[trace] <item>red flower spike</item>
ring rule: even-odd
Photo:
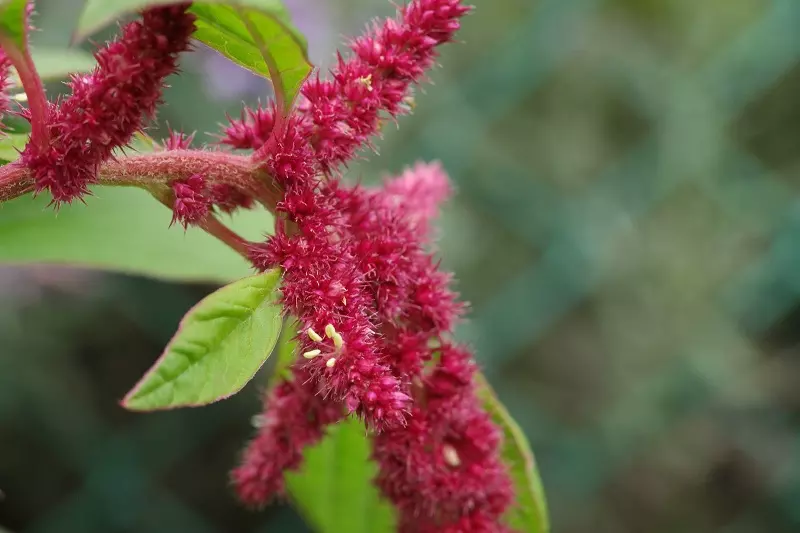
[[[189,225],[195,224],[203,220],[207,215],[210,209],[211,201],[207,195],[205,178],[198,174],[183,180],[177,180],[172,183],[172,187],[174,195],[173,214],[171,225],[177,221],[187,229]]]
[[[236,210],[240,208],[249,209],[253,207],[253,199],[249,196],[241,191],[230,185],[224,184],[216,184],[211,187],[210,193],[211,199],[216,208],[225,213],[231,214]]]
[[[438,207],[452,195],[452,189],[449,178],[439,162],[425,163],[419,162],[414,167],[405,169],[401,175],[385,182],[383,198],[387,207],[395,210],[410,223],[416,226],[417,231],[427,234],[432,220],[438,216]]]
[[[454,33],[460,26],[459,19],[471,9],[457,0],[418,0],[399,8],[396,19],[388,19],[381,24],[375,23],[367,34],[354,40],[350,46],[354,54],[350,59],[340,58],[330,80],[312,79],[305,83],[301,91],[305,100],[300,107],[307,120],[317,158],[322,169],[328,170],[352,159],[357,150],[369,144],[369,138],[379,132],[381,112],[394,116],[407,112],[408,107],[404,103],[410,94],[411,86],[422,78],[425,71],[432,66],[437,55],[435,47],[451,41]]]
[[[264,414],[259,417],[260,425],[256,436],[244,451],[241,466],[232,471],[232,478],[240,498],[249,505],[262,506],[274,497],[284,493],[284,471],[297,469],[302,463],[302,449],[319,441],[324,434],[324,427],[343,418],[342,407],[317,395],[315,390],[306,386],[309,378],[305,371],[294,367],[292,381],[282,381],[266,399]]]
[[[190,148],[195,136],[195,133],[190,134],[186,134],[181,131],[177,131],[169,130],[169,135],[163,142],[163,146],[165,150],[184,150]]]
[[[373,454],[381,469],[375,481],[385,496],[396,505],[400,513],[401,531],[438,531],[469,523],[475,527],[483,524],[497,528],[500,517],[513,500],[513,488],[498,454],[501,436],[475,395],[472,379],[475,369],[468,351],[446,344],[441,350],[441,358],[436,370],[424,382],[421,397],[425,398],[424,406],[415,405],[407,430],[389,430],[375,436]],[[475,531],[497,531],[497,529],[479,529]]]
[[[496,518],[481,512],[475,512],[468,515],[464,516],[454,523],[442,526],[429,524],[421,526],[416,520],[409,520],[400,525],[400,533],[513,533],[513,530],[503,525],[498,524]]]
[[[164,78],[177,70],[177,55],[189,48],[189,39],[194,29],[194,16],[186,12],[189,4],[149,8],[143,12],[141,20],[126,24],[120,37],[95,54],[98,65],[89,75],[74,75],[68,85],[72,90],[71,96],[51,109],[49,115],[50,145],[42,150],[29,143],[20,160],[34,173],[37,193],[47,188],[51,193],[55,204],[68,203],[88,192],[88,185],[97,181],[97,167],[112,155],[113,150],[128,143],[135,132],[141,129],[143,116],[152,117],[160,97]]]
[[[399,511],[401,531],[504,532],[499,519],[512,500],[512,484],[498,454],[502,436],[476,398],[473,379],[475,368],[469,351],[446,343],[435,349],[430,341],[447,339],[464,308],[450,287],[451,275],[439,270],[439,264],[426,249],[437,207],[450,193],[449,183],[439,164],[417,165],[378,191],[344,187],[330,171],[351,159],[378,130],[383,116],[407,112],[410,89],[436,60],[435,46],[451,41],[467,8],[457,0],[415,0],[399,10],[397,18],[386,21],[352,43],[353,57],[339,60],[330,80],[312,78],[302,86],[302,99],[292,116],[255,151],[254,158],[285,192],[276,208],[280,218],[275,235],[250,249],[250,259],[259,270],[277,266],[283,268],[282,302],[288,313],[298,317],[306,332],[298,338],[302,357],[296,365],[307,378],[300,386],[304,393],[356,413],[376,432],[373,455],[381,468],[375,483]],[[225,133],[231,146],[254,147],[252,128],[245,117]],[[297,466],[296,458],[281,451],[264,471],[266,480],[275,479],[279,465]],[[266,432],[266,442],[304,442],[302,426],[297,433]],[[268,483],[244,498],[263,501],[282,486]],[[248,456],[237,472],[254,472],[260,461]],[[437,366],[426,374],[424,368],[438,352]],[[325,424],[314,424],[315,432]]]
[[[219,142],[237,149],[248,149],[257,150],[266,143],[272,132],[275,121],[276,111],[274,105],[265,109],[260,105],[255,109],[245,108],[242,112],[240,119],[233,119],[228,116],[229,124],[224,130],[224,134]]]
[[[11,84],[10,73],[11,62],[3,51],[0,49],[0,120],[7,114],[11,107],[11,100],[8,94],[8,90]]]
[[[291,117],[282,131],[276,133],[270,143],[254,154],[254,158],[260,161],[265,169],[277,183],[285,188],[295,185],[302,185],[302,187],[290,192],[301,194],[305,191],[313,190],[315,184],[310,181],[318,174],[310,144],[304,134],[302,122],[298,117]]]

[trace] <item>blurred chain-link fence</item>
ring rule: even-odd
[[[354,179],[374,180],[419,158],[442,160],[460,191],[442,218],[440,250],[474,312],[459,334],[475,346],[488,376],[532,440],[558,532],[787,532],[800,530],[800,350],[800,135],[800,1],[790,0],[497,0],[478,4],[460,36],[465,43],[449,47],[431,81],[419,91],[416,115],[388,128],[377,155],[351,169]],[[121,412],[115,402],[150,363],[182,314],[203,290],[114,277],[82,277],[74,284],[52,279],[35,295],[14,293],[0,314],[0,490],[0,524],[19,531],[193,531],[303,531],[296,517],[282,509],[254,515],[238,508],[225,487],[225,474],[248,431],[247,420],[258,404],[253,391],[205,409],[143,416]],[[220,96],[200,82],[215,74],[196,61],[173,86],[163,121],[209,132],[246,91]],[[331,35],[353,30],[389,6],[375,0],[339,0],[303,29],[322,36],[320,58]],[[43,18],[57,21],[59,8],[43,1]]]

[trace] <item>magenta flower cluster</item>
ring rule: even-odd
[[[11,100],[8,94],[8,90],[10,87],[10,71],[11,63],[4,51],[0,50],[0,119],[2,119],[9,111],[11,107]]]
[[[126,24],[119,39],[96,52],[97,67],[89,75],[74,75],[69,83],[72,94],[63,101],[51,104],[47,121],[50,142],[43,146],[30,142],[20,160],[34,173],[37,191],[50,190],[55,204],[68,203],[88,192],[88,186],[96,182],[99,165],[110,157],[115,149],[127,144],[143,124],[143,117],[152,117],[159,101],[164,79],[176,70],[178,54],[188,49],[190,37],[194,30],[194,17],[186,12],[188,4],[145,10],[141,20]]]
[[[325,426],[351,413],[361,417],[373,434],[373,456],[380,468],[376,484],[397,509],[401,531],[505,532],[500,520],[513,498],[512,485],[499,457],[500,435],[476,398],[472,357],[468,350],[452,343],[452,329],[464,309],[449,286],[451,279],[427,249],[431,220],[450,191],[449,181],[439,165],[417,165],[377,190],[342,185],[335,171],[369,143],[384,121],[408,111],[412,87],[435,61],[437,46],[451,41],[467,8],[457,0],[416,0],[399,9],[397,17],[374,25],[369,32],[351,43],[352,56],[339,59],[329,79],[313,78],[302,87],[302,99],[283,125],[278,125],[273,111],[245,111],[241,120],[231,122],[222,141],[229,145],[256,149],[255,156],[283,191],[276,234],[250,250],[253,263],[262,270],[278,266],[283,270],[282,299],[287,311],[298,320],[298,360],[292,368],[292,376],[277,387],[267,400],[259,431],[232,475],[242,499],[251,504],[262,504],[284,490],[283,472],[301,465],[303,448],[320,440]]]
[[[246,110],[223,129],[219,144],[222,149],[252,150],[246,165],[257,184],[219,180],[209,169],[187,172],[192,137],[174,131],[163,143],[163,152],[183,173],[160,183],[159,199],[172,206],[174,223],[220,232],[213,213],[251,207],[257,201],[273,209],[277,223],[274,234],[261,243],[236,242],[257,270],[282,269],[282,300],[287,316],[298,324],[297,355],[288,377],[275,384],[266,398],[256,434],[231,477],[240,496],[247,504],[262,505],[284,492],[284,473],[302,465],[303,449],[323,439],[327,427],[350,415],[361,418],[372,436],[372,455],[379,468],[374,484],[396,508],[400,532],[506,532],[502,517],[514,500],[511,480],[500,458],[501,434],[481,405],[476,390],[476,368],[469,350],[453,341],[453,329],[466,309],[451,287],[451,275],[441,270],[431,249],[432,221],[452,188],[440,164],[418,164],[376,189],[343,185],[338,170],[369,145],[384,123],[411,110],[414,88],[437,59],[437,46],[451,42],[469,8],[457,0],[412,0],[397,10],[396,17],[372,25],[366,34],[353,40],[327,79],[317,75],[304,82],[298,101],[288,113],[272,104]],[[45,138],[28,144],[20,161],[33,175],[36,191],[49,190],[56,205],[81,198],[99,178],[99,168],[153,116],[166,76],[176,71],[178,54],[188,49],[195,22],[186,4],[146,9],[140,20],[127,24],[118,39],[96,53],[98,66],[91,74],[70,79],[71,96],[47,106]],[[8,68],[0,57],[0,84]]]

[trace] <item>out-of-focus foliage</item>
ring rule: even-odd
[[[387,124],[379,155],[347,172],[370,183],[418,158],[441,158],[460,192],[442,219],[440,250],[474,312],[459,334],[476,345],[489,380],[532,441],[547,493],[554,531],[570,533],[707,532],[743,533],[794,532],[800,528],[800,417],[798,332],[800,324],[800,32],[800,4],[795,0],[496,0],[479,4],[460,35],[462,43],[448,47],[430,83],[419,90],[415,115]],[[259,515],[238,508],[225,487],[225,473],[250,430],[241,422],[258,409],[255,389],[203,410],[140,416],[122,412],[115,402],[150,363],[201,290],[121,278],[68,278],[54,271],[3,272],[0,318],[0,490],[0,526],[38,532],[149,531],[304,531],[296,518],[276,508]],[[174,79],[159,123],[212,132],[225,111],[238,114],[238,94],[219,96],[220,80],[202,54],[186,60],[184,76]],[[391,6],[381,0],[294,0],[331,13],[319,35],[347,34]],[[40,0],[40,43],[59,45],[57,27],[75,22],[77,0]],[[313,45],[315,32],[296,20]]]

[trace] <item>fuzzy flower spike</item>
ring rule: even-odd
[[[11,63],[4,51],[0,50],[0,119],[2,119],[9,111],[11,107],[11,100],[8,94],[8,90],[11,84],[10,79],[10,71]]]
[[[20,160],[33,172],[37,191],[50,190],[55,204],[68,203],[88,192],[88,186],[97,181],[97,171],[100,164],[111,156],[114,149],[126,145],[143,125],[143,117],[153,117],[165,77],[177,71],[177,55],[189,48],[189,39],[194,29],[194,16],[187,12],[189,3],[169,6],[149,8],[142,13],[142,19],[125,25],[120,37],[95,53],[98,66],[89,75],[74,75],[68,85],[73,93],[59,105],[51,105],[47,125],[50,136],[50,144],[42,148],[29,143]]]
[[[244,453],[242,465],[232,472],[239,494],[250,504],[263,504],[283,490],[282,472],[300,465],[299,449],[322,438],[325,426],[352,412],[360,416],[374,433],[373,456],[381,469],[375,481],[385,497],[398,508],[400,531],[504,532],[500,519],[512,500],[512,484],[499,457],[500,433],[483,410],[475,393],[474,364],[469,350],[446,341],[464,309],[449,286],[451,278],[426,249],[438,203],[450,194],[449,182],[438,164],[418,165],[379,190],[343,186],[333,170],[352,159],[379,129],[381,120],[406,112],[411,88],[434,62],[437,46],[451,41],[467,8],[457,0],[414,0],[398,10],[397,17],[374,25],[367,34],[351,42],[352,57],[340,58],[329,79],[311,78],[301,90],[304,99],[278,130],[265,140],[259,113],[247,112],[226,130],[226,144],[256,148],[254,158],[284,192],[275,210],[281,215],[276,234],[250,250],[251,261],[261,270],[280,265],[283,271],[282,299],[287,312],[299,319],[298,354],[290,379],[277,386],[267,400],[261,428]]]
[[[500,456],[502,435],[483,408],[477,394],[476,366],[469,350],[453,341],[453,330],[466,309],[451,286],[452,276],[443,270],[431,249],[431,222],[452,188],[440,164],[418,164],[376,189],[344,185],[338,171],[369,145],[383,123],[411,110],[411,91],[436,61],[438,46],[452,41],[468,8],[458,0],[412,0],[397,9],[396,17],[372,24],[366,33],[349,43],[350,53],[339,57],[329,77],[306,79],[296,106],[288,112],[274,104],[247,110],[225,127],[219,143],[252,154],[202,154],[190,149],[191,137],[172,131],[156,156],[171,163],[181,161],[181,171],[160,183],[159,200],[173,207],[173,224],[202,227],[248,257],[257,270],[282,269],[281,302],[287,315],[297,323],[297,352],[287,377],[281,377],[266,395],[263,413],[255,417],[257,430],[231,477],[243,502],[260,507],[285,491],[285,472],[301,467],[304,448],[321,441],[328,427],[350,415],[362,419],[371,438],[372,458],[379,468],[373,483],[395,508],[400,533],[509,533],[501,518],[514,501],[513,485]],[[33,99],[30,116],[37,139],[27,145],[18,164],[7,165],[6,177],[33,177],[37,193],[48,189],[56,206],[81,198],[98,179],[98,168],[152,118],[166,77],[176,71],[179,54],[188,49],[195,22],[185,3],[145,9],[140,20],[125,25],[119,38],[96,53],[97,66],[91,74],[71,77],[71,96],[43,108],[42,98]],[[221,224],[215,215],[249,207],[257,199],[275,213],[276,231],[261,244],[246,241]],[[242,180],[222,181],[215,165],[224,160],[243,172]],[[7,81],[8,61],[0,54],[0,90]],[[0,113],[8,109],[8,101],[0,98]]]

